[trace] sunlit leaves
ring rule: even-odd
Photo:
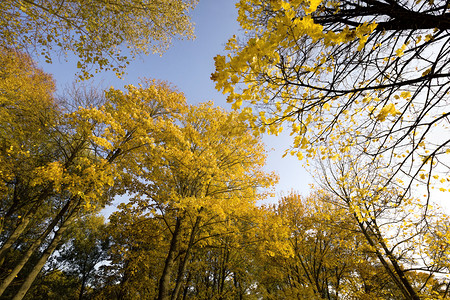
[[[313,74],[332,71],[332,62],[327,54],[323,53],[314,61],[309,64],[295,65],[294,56],[286,55],[278,49],[288,48],[299,49],[298,39],[305,35],[310,36],[313,40],[326,39],[330,44],[341,43],[340,38],[351,35],[346,32],[333,36],[324,33],[321,25],[315,24],[310,16],[302,18],[296,16],[292,23],[289,17],[284,26],[282,20],[276,19],[276,27],[272,30],[270,20],[267,29],[263,34],[256,28],[254,37],[250,37],[246,45],[241,46],[236,43],[236,39],[230,39],[229,48],[233,55],[228,55],[228,62],[224,56],[215,57],[216,71],[211,78],[217,82],[216,87],[225,93],[229,93],[228,101],[233,103],[232,108],[239,109],[244,102],[256,103],[256,99],[266,104],[270,103],[274,104],[274,114],[260,119],[262,123],[267,125],[270,132],[277,134],[281,129],[277,121],[278,115],[288,116],[302,106],[301,102],[307,99],[300,100],[295,94],[296,89],[282,83],[297,79],[300,74]],[[372,31],[374,27],[366,26],[359,27],[354,36],[361,38]],[[285,86],[278,92],[283,98],[272,102],[271,98],[272,90],[276,90],[281,85]],[[294,68],[287,74],[279,70],[279,65]],[[304,125],[308,126],[310,122],[316,121],[312,118],[303,119]],[[324,109],[329,110],[331,104],[325,103]],[[313,90],[306,90],[306,95],[310,94]],[[268,81],[264,80],[265,76],[272,78]],[[234,90],[239,86],[239,91]]]
[[[3,77],[0,111],[1,124],[0,131],[0,159],[1,163],[0,175],[1,181],[0,225],[2,241],[0,249],[0,266],[8,260],[8,267],[1,269],[6,273],[0,283],[2,293],[14,280],[33,254],[41,252],[39,261],[28,263],[28,270],[23,276],[31,283],[61,240],[64,232],[72,222],[81,216],[100,210],[118,193],[123,193],[127,188],[127,179],[133,171],[139,172],[135,164],[143,159],[140,154],[155,148],[155,139],[163,128],[173,123],[170,119],[185,109],[184,97],[164,82],[145,81],[139,87],[127,86],[127,92],[111,89],[101,98],[94,92],[81,93],[76,90],[69,93],[57,103],[53,97],[53,83],[49,77],[36,68],[27,56],[10,50],[4,50],[1,57]],[[25,249],[13,252],[15,257],[9,257],[12,246]],[[24,294],[30,285],[23,284],[20,293]]]
[[[302,197],[294,193],[284,197],[270,211],[266,212],[267,226],[260,226],[267,236],[267,242],[260,245],[262,254],[258,254],[261,272],[257,278],[258,288],[265,297],[284,298],[300,298],[304,297],[315,298],[325,295],[339,299],[358,297],[361,289],[365,289],[365,295],[372,298],[394,292],[390,287],[382,287],[380,280],[386,280],[387,274],[377,267],[377,263],[370,245],[364,241],[364,236],[357,228],[356,224],[352,219],[352,215],[342,206],[336,205],[332,196],[322,191],[317,191],[306,197]],[[368,287],[379,284],[380,288],[372,290]]]
[[[159,129],[154,136],[155,143],[153,147],[142,147],[136,153],[139,160],[134,159],[134,164],[125,165],[130,181],[127,189],[134,194],[129,203],[121,205],[121,210],[111,217],[117,232],[127,236],[115,250],[123,259],[128,260],[130,264],[124,272],[131,272],[132,277],[128,280],[139,280],[142,270],[155,268],[152,278],[144,279],[157,290],[160,300],[178,294],[188,266],[196,261],[195,253],[202,253],[201,249],[217,242],[217,238],[238,236],[240,229],[236,227],[240,219],[245,217],[255,209],[256,201],[266,197],[265,189],[270,187],[276,180],[276,176],[263,171],[265,153],[261,140],[252,134],[245,120],[245,114],[229,113],[208,103],[204,103],[197,106],[190,106],[173,116],[173,122],[161,123]],[[161,247],[160,254],[164,259],[156,260],[152,251],[142,252],[134,248],[130,242],[135,240],[149,248]],[[148,239],[146,232],[151,232],[153,239]]]
[[[299,151],[298,158],[338,158],[347,156],[350,148],[373,157],[383,156],[389,163],[394,181],[401,179],[407,191],[421,183],[418,176],[425,165],[430,166],[425,172],[441,176],[448,170],[442,148],[447,147],[448,141],[437,138],[448,126],[446,103],[448,87],[446,82],[449,57],[446,41],[449,35],[439,30],[447,17],[436,17],[433,22],[416,24],[416,20],[431,17],[430,11],[439,10],[446,6],[430,2],[411,2],[400,9],[393,1],[386,5],[386,10],[374,2],[288,1],[248,1],[239,1],[239,20],[242,28],[246,31],[244,37],[232,37],[227,46],[227,55],[216,57],[216,70],[211,77],[216,83],[216,88],[228,94],[228,99],[234,109],[249,109],[252,113],[249,120],[257,133],[266,132],[277,135],[283,128],[290,128],[294,143],[288,152]],[[335,152],[326,149],[326,143],[336,144]],[[411,23],[401,21],[406,15],[411,16]],[[301,144],[303,138],[309,142],[305,149]],[[439,47],[439,51],[432,50],[431,46]]]
[[[43,56],[47,62],[51,62],[56,52],[65,56],[70,52],[78,57],[77,65],[81,79],[89,78],[99,71],[109,69],[121,76],[130,60],[141,54],[156,53],[161,54],[168,48],[174,37],[193,38],[193,27],[190,21],[189,13],[195,6],[197,1],[193,0],[147,1],[92,1],[86,2],[74,0],[68,1],[53,0],[49,1],[8,1],[1,1],[0,10],[1,46],[33,50],[37,54]]]
[[[392,280],[404,296],[411,295],[416,297],[422,293],[429,295],[430,291],[425,292],[425,286],[416,286],[410,277],[414,276],[413,270],[417,269],[427,274],[432,278],[438,272],[448,273],[449,271],[446,264],[440,262],[432,263],[430,259],[433,256],[426,253],[434,246],[423,239],[429,235],[436,234],[436,225],[445,220],[446,216],[439,212],[439,208],[433,207],[419,197],[406,197],[401,186],[386,180],[390,175],[383,165],[382,156],[374,160],[352,151],[353,156],[342,157],[338,160],[325,159],[316,165],[323,186],[337,197],[334,201],[347,208],[351,215],[375,253]],[[443,247],[447,247],[448,241],[442,238]],[[439,290],[438,294],[442,295],[443,291]],[[423,180],[427,180],[425,175]]]
[[[221,110],[213,107],[210,102],[197,107],[193,106],[177,117],[179,126],[174,123],[166,123],[155,136],[156,144],[154,149],[142,156],[142,162],[136,162],[141,171],[136,170],[136,193],[141,194],[144,199],[150,196],[147,201],[167,204],[181,210],[190,209],[210,208],[217,214],[223,216],[231,209],[236,209],[243,204],[244,199],[255,201],[259,194],[255,188],[270,185],[274,177],[265,175],[260,169],[264,163],[264,151],[261,144],[246,127],[243,114],[228,114]],[[141,182],[140,175],[146,180]],[[141,202],[144,207],[146,202]]]

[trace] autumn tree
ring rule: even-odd
[[[333,202],[346,208],[354,223],[370,247],[368,248],[374,255],[398,291],[397,298],[412,299],[420,299],[424,297],[438,298],[445,297],[448,283],[444,276],[449,274],[450,270],[446,262],[448,254],[444,253],[450,244],[450,232],[447,228],[448,218],[435,203],[425,203],[419,198],[405,197],[395,185],[386,185],[386,179],[389,175],[384,167],[384,162],[382,158],[375,160],[367,157],[363,154],[354,154],[338,160],[326,159],[317,163],[323,187],[334,195]]]
[[[120,161],[140,147],[153,147],[152,133],[173,113],[183,106],[184,98],[165,84],[150,81],[139,87],[128,86],[128,92],[111,89],[106,94],[105,101],[99,106],[78,107],[74,110],[64,109],[63,104],[58,105],[52,95],[53,82],[50,77],[39,70],[27,56],[5,48],[2,54],[3,73],[1,102],[1,158],[2,163],[1,202],[1,222],[2,226],[0,252],[2,267],[0,294],[10,287],[14,279],[21,280],[22,284],[14,299],[21,299],[61,240],[70,224],[83,215],[104,207],[115,193],[112,188],[115,182],[119,188],[121,169]],[[39,256],[36,260],[30,261],[31,256]]]
[[[179,297],[205,299],[238,297],[255,293],[253,286],[256,274],[253,270],[257,265],[254,259],[254,253],[260,240],[256,234],[259,221],[263,220],[257,207],[248,208],[237,216],[229,216],[226,221],[220,218],[216,218],[207,223],[202,224],[203,234],[192,247],[191,252],[185,268],[179,293]],[[104,283],[99,289],[100,299],[124,299],[147,298],[152,299],[158,296],[158,287],[161,275],[163,271],[168,250],[170,246],[171,235],[163,219],[159,215],[149,216],[122,206],[119,211],[115,212],[111,217],[110,233],[112,238],[112,246],[108,260],[112,263],[101,267],[103,271],[102,279]],[[174,278],[179,272],[178,263],[171,274]],[[180,243],[180,255],[182,257],[185,244]],[[172,282],[171,288],[176,284]],[[183,239],[188,238],[183,234]]]
[[[164,238],[164,225],[160,219],[151,217],[147,217],[139,212],[135,213],[130,213],[130,208],[121,203],[115,212],[109,217],[109,225],[107,228],[107,233],[110,238],[111,246],[107,256],[108,263],[100,267],[101,271],[100,282],[98,293],[100,299],[132,299],[140,297],[144,299],[154,299],[157,291],[158,282],[168,243]]]
[[[265,151],[260,140],[253,136],[244,120],[244,114],[227,113],[221,109],[212,107],[212,103],[205,103],[198,106],[192,106],[160,131],[158,151],[142,154],[142,160],[135,162],[140,170],[132,180],[134,188],[129,191],[136,195],[116,213],[112,217],[115,232],[119,233],[124,242],[117,244],[117,251],[121,252],[126,267],[133,267],[123,272],[124,276],[134,276],[137,281],[145,280],[154,284],[136,292],[160,299],[176,299],[189,283],[189,274],[194,273],[187,267],[198,259],[193,255],[200,253],[197,247],[207,247],[208,243],[215,237],[238,234],[239,230],[234,225],[236,219],[252,210],[256,200],[264,196],[261,189],[270,186],[274,180],[273,175],[264,172]],[[136,252],[143,256],[136,257]]]
[[[247,295],[254,293],[254,273],[255,263],[251,254],[251,251],[256,243],[254,237],[248,235],[249,231],[254,232],[245,227],[245,221],[240,228],[243,231],[236,231],[232,234],[213,237],[206,242],[204,246],[196,248],[193,254],[194,258],[188,267],[186,283],[183,290],[183,294],[187,297],[195,297],[200,299],[223,298],[241,298]],[[235,223],[243,220],[234,220]]]
[[[448,274],[445,264],[435,264],[436,260],[432,259],[437,248],[428,242],[440,240],[442,250],[448,248],[447,232],[443,233],[437,225],[445,220],[437,210],[430,209],[432,189],[447,192],[449,140],[443,135],[448,128],[448,46],[447,1],[281,1],[239,1],[239,20],[246,34],[243,40],[234,36],[226,46],[229,55],[215,57],[216,71],[212,76],[218,89],[230,94],[228,99],[236,109],[241,108],[252,115],[251,119],[257,131],[278,134],[283,126],[288,127],[294,139],[292,147],[287,152],[317,166],[319,180],[346,205],[367,240],[373,247],[379,261],[405,299],[419,299],[427,288],[427,284],[415,285],[413,278],[418,270],[423,271],[431,278],[440,272]],[[412,246],[418,244],[423,245],[417,253]],[[430,238],[438,233],[442,233],[442,239]]]
[[[31,220],[22,208],[28,204],[34,212],[39,207],[33,203],[39,193],[44,192],[38,188],[31,188],[27,189],[22,187],[32,180],[34,169],[51,162],[51,154],[48,148],[50,140],[47,134],[49,128],[57,119],[57,108],[53,96],[54,85],[51,77],[40,70],[35,68],[31,60],[28,56],[8,49],[2,48],[0,59],[1,69],[1,109],[0,113],[1,125],[1,198],[0,209],[1,213],[0,226],[2,237],[2,246],[0,250],[0,263],[4,262],[6,253],[27,226]]]
[[[99,266],[106,258],[109,244],[108,239],[105,233],[106,226],[103,216],[93,214],[85,216],[75,221],[69,229],[65,232],[64,244],[57,248],[55,252],[43,268],[31,287],[24,299],[92,299],[95,290],[99,275]]]
[[[78,292],[79,283],[78,278],[69,275],[60,270],[53,270],[47,272],[45,269],[38,277],[33,284],[29,291],[23,299],[30,300],[42,300],[59,299],[64,300],[75,299]],[[5,295],[3,298],[8,299]]]
[[[223,232],[219,234],[212,235],[193,250],[192,258],[186,270],[186,280],[183,289],[183,297],[186,299],[192,298],[205,299],[244,299],[257,297],[256,282],[259,275],[256,271],[260,264],[255,254],[259,246],[263,242],[259,234],[259,228],[262,222],[266,221],[265,215],[266,211],[259,206],[248,207],[237,215],[228,217],[226,223],[216,224],[221,226],[226,225],[224,229],[215,232]]]
[[[232,37],[227,44],[228,55],[215,57],[216,71],[212,76],[218,89],[229,94],[228,99],[236,109],[246,102],[244,110],[253,111],[253,120],[260,131],[280,132],[283,125],[289,129],[294,137],[292,153],[300,158],[327,157],[338,159],[352,147],[374,159],[383,156],[390,174],[386,181],[396,183],[401,193],[408,193],[416,186],[432,186],[446,192],[448,165],[445,160],[449,151],[449,141],[440,134],[448,129],[448,80],[449,46],[447,1],[386,1],[382,0],[358,1],[261,1],[243,0],[238,3],[240,23],[246,34],[244,38]],[[337,147],[328,148],[325,142],[332,142]]]
[[[75,54],[78,60],[77,66],[80,70],[80,78],[87,78],[92,76],[92,72],[104,69],[111,69],[119,75],[123,73],[127,64],[140,53],[163,53],[171,43],[173,38],[184,37],[193,38],[193,27],[190,21],[189,13],[196,5],[197,0],[143,1],[128,1],[124,0],[112,1],[84,1],[72,0],[68,1],[54,0],[49,1],[27,0],[5,0],[0,3],[0,46],[30,51],[44,57],[47,62],[51,62],[55,52],[65,56],[69,53]]]
[[[374,257],[366,241],[345,207],[334,205],[331,200],[331,195],[319,190],[305,197],[293,193],[284,197],[267,211],[267,225],[261,227],[265,242],[259,244],[254,259],[257,271],[255,277],[257,283],[259,295],[266,299],[310,299],[346,299],[361,298],[359,291],[364,290],[365,299],[373,299],[380,295],[393,293],[385,288],[377,290],[371,290],[367,288],[370,284],[380,287],[374,279],[367,276],[362,276],[361,271],[374,268]],[[378,272],[378,280],[384,277],[385,272]]]
[[[97,275],[98,269],[98,264],[102,263],[107,257],[107,253],[109,246],[108,239],[106,235],[106,227],[103,216],[89,215],[77,221],[67,234],[70,238],[58,251],[57,256],[55,256],[56,265],[57,269],[62,270],[69,277],[74,277],[79,279],[78,298],[80,300],[88,298],[90,288],[92,287]]]

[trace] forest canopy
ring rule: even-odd
[[[435,192],[448,193],[450,145],[446,135],[448,127],[448,5],[446,1],[401,1],[379,0],[326,1],[240,0],[237,5],[241,36],[233,36],[225,46],[225,55],[217,55],[212,76],[218,90],[227,95],[234,111],[215,106],[212,101],[194,104],[169,82],[150,79],[118,88],[99,89],[78,83],[56,96],[54,79],[38,67],[29,54],[49,60],[61,51],[76,54],[80,78],[86,79],[105,68],[121,74],[125,65],[139,53],[164,51],[174,37],[193,37],[189,13],[197,1],[23,1],[5,1],[0,4],[1,23],[0,68],[0,299],[445,299],[450,297],[450,226],[448,214],[436,203]],[[296,156],[315,176],[317,183],[306,196],[292,191],[278,196],[272,193],[279,177],[265,165],[268,152],[262,142],[263,133],[279,134],[285,128],[293,139],[285,154]],[[106,221],[100,212],[115,199],[121,201]]]
[[[70,53],[70,58],[76,57],[80,78],[86,79],[91,77],[100,70],[113,70],[119,77],[123,74],[128,63],[141,54],[157,53],[161,54],[168,48],[174,38],[194,38],[193,25],[190,20],[190,12],[196,5],[196,0],[135,1],[123,0],[108,1],[96,0],[89,1],[65,0],[3,0],[0,5],[0,42],[2,46],[28,51],[34,55],[39,55],[47,62],[52,62],[56,54],[67,58]]]

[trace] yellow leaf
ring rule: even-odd
[[[422,73],[422,76],[424,76],[428,75],[431,71],[431,67],[429,68]]]
[[[400,97],[404,98],[408,98],[411,97],[411,92],[407,91],[403,91],[405,92],[401,92]]]

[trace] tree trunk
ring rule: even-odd
[[[6,289],[17,275],[22,269],[34,252],[42,243],[45,239],[51,232],[55,228],[59,221],[64,215],[67,211],[70,205],[70,200],[66,204],[48,226],[45,231],[41,234],[39,238],[34,241],[30,246],[21,259],[8,276],[1,282],[0,287],[0,297]]]
[[[78,300],[82,300],[83,298],[86,285],[87,280],[87,276],[84,274],[83,273],[82,279],[79,295]]]
[[[197,233],[198,228],[202,218],[201,216],[197,216],[196,221],[191,232],[190,237],[186,251],[183,260],[180,265],[178,272],[175,289],[174,290],[171,298],[172,300],[176,300],[178,296],[181,287],[182,279],[183,275],[185,271],[192,247],[195,241],[195,237]]]
[[[410,298],[411,299],[416,300],[420,300],[420,297],[419,297],[409,281],[406,276],[406,275],[400,266],[397,259],[392,252],[388,248],[386,244],[382,241],[381,234],[379,231],[378,227],[375,227],[376,230],[379,237],[380,243],[394,268],[395,272],[399,278],[400,282],[401,282],[408,293]]]
[[[221,300],[224,290],[225,284],[225,280],[227,268],[229,262],[230,254],[230,249],[229,249],[227,244],[226,244],[224,249],[223,249],[225,257],[223,259],[220,268],[219,272],[220,272],[219,278],[218,289],[219,294]]]
[[[8,251],[11,247],[18,239],[24,231],[34,216],[39,206],[44,200],[46,198],[50,195],[51,188],[49,186],[45,191],[41,193],[35,204],[30,207],[26,214],[22,216],[22,220],[16,227],[11,234],[0,248],[0,267],[3,263],[3,261]]]
[[[181,230],[181,218],[177,216],[175,227],[172,234],[172,237],[168,253],[165,262],[163,272],[160,279],[159,283],[158,296],[158,300],[166,300],[170,299],[170,293],[169,291],[171,271],[175,262],[175,258],[178,244],[178,240],[180,236]]]
[[[404,295],[406,299],[417,300],[421,300],[417,294],[406,277],[405,274],[398,264],[397,260],[392,253],[387,247],[382,238],[378,228],[376,225],[370,226],[370,224],[367,225],[377,241],[375,242],[372,238],[367,229],[362,222],[360,222],[358,217],[354,213],[354,218],[355,218],[363,234],[368,242],[375,250],[377,256],[379,260],[391,278]],[[394,270],[392,270],[388,263],[381,252],[378,249],[377,245],[374,244],[377,243],[382,247],[385,252],[387,257],[393,266]]]
[[[14,229],[12,233],[7,239],[1,247],[0,250],[0,266],[3,265],[4,260],[8,251],[11,247],[17,240],[23,232],[31,220],[32,218],[32,214],[31,216],[27,216],[22,219],[18,226]]]
[[[27,276],[24,282],[17,293],[12,300],[21,300],[25,295],[28,291],[37,276],[47,261],[47,260],[56,248],[61,240],[63,234],[67,229],[70,224],[73,220],[77,210],[73,210],[56,232],[54,237],[51,242],[46,249],[39,260],[32,269]]]

